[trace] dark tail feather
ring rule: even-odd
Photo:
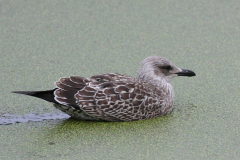
[[[56,89],[56,88],[52,90],[42,91],[12,91],[12,93],[22,94],[31,96],[43,99],[44,100],[50,102],[59,104],[58,103],[58,102],[54,100],[54,92]]]

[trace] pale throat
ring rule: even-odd
[[[166,99],[166,101],[172,102],[168,104],[171,105],[173,105],[174,93],[172,85],[170,84],[170,80],[171,78],[164,77],[164,78],[160,76],[158,76],[154,74],[150,71],[151,72],[145,72],[145,74],[141,74],[141,71],[138,75],[137,78],[140,79],[144,80],[144,81],[152,83],[157,89],[158,87],[158,90],[162,90],[163,91],[164,89],[165,94],[168,95]]]
[[[168,79],[167,77],[163,78],[158,76],[153,76],[152,80],[150,81],[153,83],[160,89],[158,90],[165,90],[166,92],[166,94],[168,94],[170,99],[173,99],[174,97],[174,93],[172,85],[170,84],[170,80],[171,78]]]

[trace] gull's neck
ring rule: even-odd
[[[137,77],[137,79],[140,79],[146,82],[149,82],[153,84],[156,88],[156,89],[161,90],[165,90],[168,95],[172,98],[174,97],[174,94],[172,86],[170,83],[170,79],[163,78],[159,76],[157,76],[153,74],[150,73],[152,72],[144,72],[148,74],[141,74],[141,73],[140,71]]]

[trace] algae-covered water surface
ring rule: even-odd
[[[9,125],[0,125],[1,144],[0,159],[160,159],[237,159],[240,155],[240,132],[239,128],[240,118],[239,104],[240,100],[240,49],[239,45],[240,25],[239,17],[240,11],[238,1],[174,1],[154,1],[150,3],[146,1],[44,1],[40,2],[30,1],[1,1],[0,32],[0,86],[0,119],[28,118],[35,115],[40,119],[45,116],[45,120],[34,122],[34,118],[30,121],[22,123],[9,123]],[[50,103],[34,98],[12,94],[11,91],[20,90],[47,90],[55,87],[53,83],[61,78],[76,75],[87,77],[101,73],[121,73],[136,77],[141,60],[152,55],[161,56],[168,59],[174,64],[179,67],[193,70],[198,76],[191,78],[173,78],[172,83],[175,93],[174,111],[169,115],[142,121],[124,122],[102,122],[78,121],[68,117],[64,117],[63,113],[54,108]],[[58,115],[59,117],[48,118],[52,115]]]

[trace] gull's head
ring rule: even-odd
[[[146,58],[142,61],[137,78],[140,79],[142,79],[146,81],[163,81],[170,82],[171,78],[178,76],[194,76],[196,75],[193,71],[184,69],[181,69],[172,64],[170,61],[164,58],[157,56],[151,56]]]

